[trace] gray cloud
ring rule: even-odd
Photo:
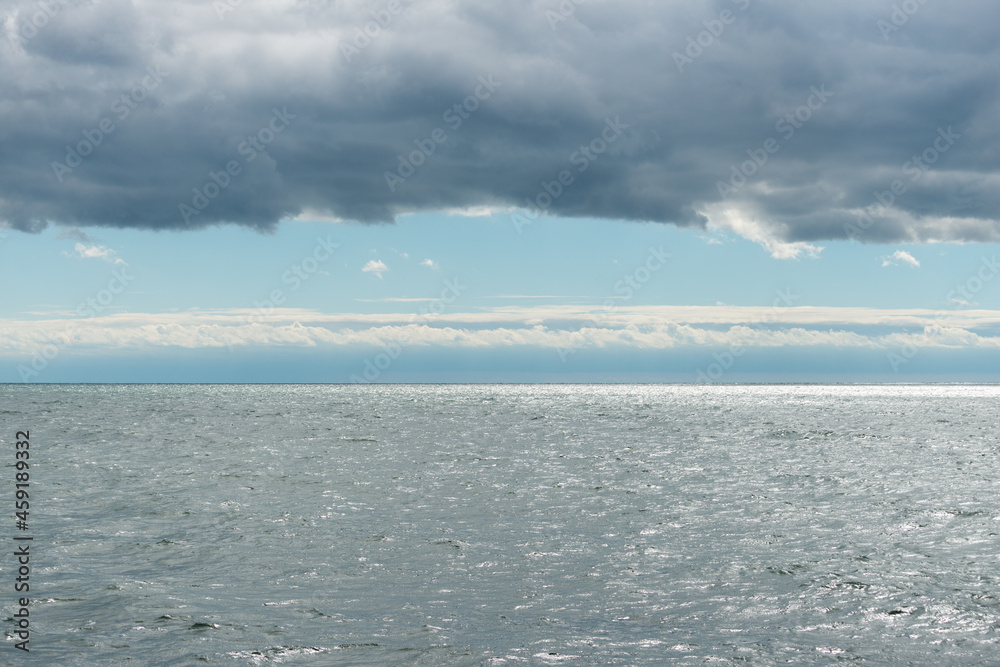
[[[245,0],[220,16],[216,3],[103,0],[7,2],[0,48],[0,138],[0,221],[19,230],[38,230],[47,224],[182,229],[232,222],[268,231],[283,218],[308,215],[381,223],[408,212],[469,207],[525,207],[567,170],[573,178],[545,207],[547,213],[728,228],[789,256],[822,240],[853,237],[865,242],[1000,241],[1000,151],[996,25],[1000,25],[1000,5],[985,1],[927,2],[893,24],[893,2],[802,3],[791,0],[646,3],[637,0],[580,2],[514,0],[497,5],[460,0],[431,0],[397,3]],[[385,172],[400,174],[399,159],[419,150],[417,141],[435,150],[391,189]],[[609,118],[628,126],[614,141],[598,142]],[[770,138],[779,146],[763,164],[746,164]],[[733,169],[750,175],[729,193],[720,193],[719,183],[734,183]],[[73,150],[89,141],[98,145],[74,167]],[[471,98],[458,127],[445,113]],[[950,128],[956,140],[933,153],[935,140]],[[480,76],[500,83],[481,100]],[[888,206],[877,199],[896,183],[898,192]],[[604,151],[582,159],[579,149],[592,143]],[[275,110],[286,117],[281,131],[273,131]],[[823,103],[810,96],[813,88],[830,92]],[[443,144],[430,139],[435,129],[444,130]],[[256,136],[261,151],[244,141]]]

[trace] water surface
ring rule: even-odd
[[[15,430],[32,430],[32,650],[30,656],[3,646],[3,664],[569,665],[633,665],[727,663],[991,664],[1000,656],[998,437],[1000,387],[959,385],[869,386],[473,385],[374,386],[0,385],[0,437],[9,455]],[[12,629],[13,585],[2,582],[5,625]],[[12,581],[9,557],[0,576]]]

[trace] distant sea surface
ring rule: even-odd
[[[0,601],[7,642],[0,646],[0,664],[79,665],[516,665],[831,664],[987,665],[1000,663],[1000,387],[989,385],[784,385],[748,386],[618,385],[0,385],[3,505]],[[31,430],[31,653],[14,650],[14,435]]]

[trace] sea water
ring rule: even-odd
[[[987,385],[827,386],[552,385],[0,385],[1,515],[0,599],[7,640],[0,648],[2,664],[137,665],[602,665],[830,663],[968,665],[1000,663],[1000,387]],[[16,649],[15,540],[31,535],[30,654]],[[30,431],[30,522],[25,532],[14,528],[15,432]]]

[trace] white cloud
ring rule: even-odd
[[[482,206],[454,207],[444,209],[440,212],[449,215],[465,217],[490,217],[498,214],[509,213],[518,209],[516,206],[502,206],[480,205]]]
[[[64,317],[27,320],[0,319],[0,354],[30,357],[47,344],[80,351],[147,350],[168,347],[195,349],[231,347],[346,347],[379,346],[391,341],[404,341],[410,345],[491,349],[519,346],[552,349],[561,347],[658,350],[682,347],[715,348],[733,346],[766,348],[815,346],[862,349],[899,349],[908,344],[918,348],[982,349],[1000,347],[1000,311],[972,310],[941,312],[916,309],[884,310],[857,308],[784,307],[771,309],[721,306],[679,307],[619,307],[609,311],[580,306],[541,307],[449,312],[430,318],[411,313],[321,313],[305,309],[278,308],[265,312],[249,309],[171,313],[119,313],[89,318]]]
[[[914,268],[919,268],[920,264],[919,261],[906,251],[898,250],[891,255],[882,258],[883,260],[882,266],[884,267],[896,265],[897,263],[902,262],[908,264]]]
[[[427,267],[431,269],[437,269],[440,267],[436,261],[429,259],[425,259],[419,263],[421,264],[419,265]]]
[[[63,253],[67,256],[75,256],[84,259],[95,258],[114,264],[126,264],[122,259],[118,257],[116,252],[113,250],[101,245],[88,245],[79,242],[74,245],[75,255],[65,252]]]
[[[922,333],[869,336],[843,330],[777,329],[735,326],[725,330],[708,329],[676,324],[655,327],[623,328],[586,327],[578,330],[552,329],[542,325],[476,329],[413,323],[357,328],[332,329],[319,323],[281,322],[227,323],[167,321],[139,323],[117,315],[76,322],[35,322],[35,327],[14,327],[0,322],[0,352],[31,354],[38,346],[56,341],[62,346],[85,350],[149,349],[166,347],[207,348],[258,346],[278,347],[355,346],[380,346],[393,341],[414,345],[474,348],[505,348],[510,346],[593,348],[622,347],[638,349],[667,349],[681,347],[809,347],[818,346],[864,348],[900,347],[907,343],[923,348],[930,347],[967,348],[1000,347],[1000,337],[987,337],[962,329],[927,326]]]
[[[772,226],[761,222],[755,211],[745,204],[740,206],[723,203],[706,205],[702,212],[709,220],[710,228],[730,231],[761,246],[775,259],[798,259],[804,255],[811,258],[818,258],[824,247],[801,241],[791,242],[781,241]]]
[[[363,272],[370,272],[375,274],[381,279],[383,273],[389,270],[385,263],[380,260],[371,260],[366,263],[362,269]]]

